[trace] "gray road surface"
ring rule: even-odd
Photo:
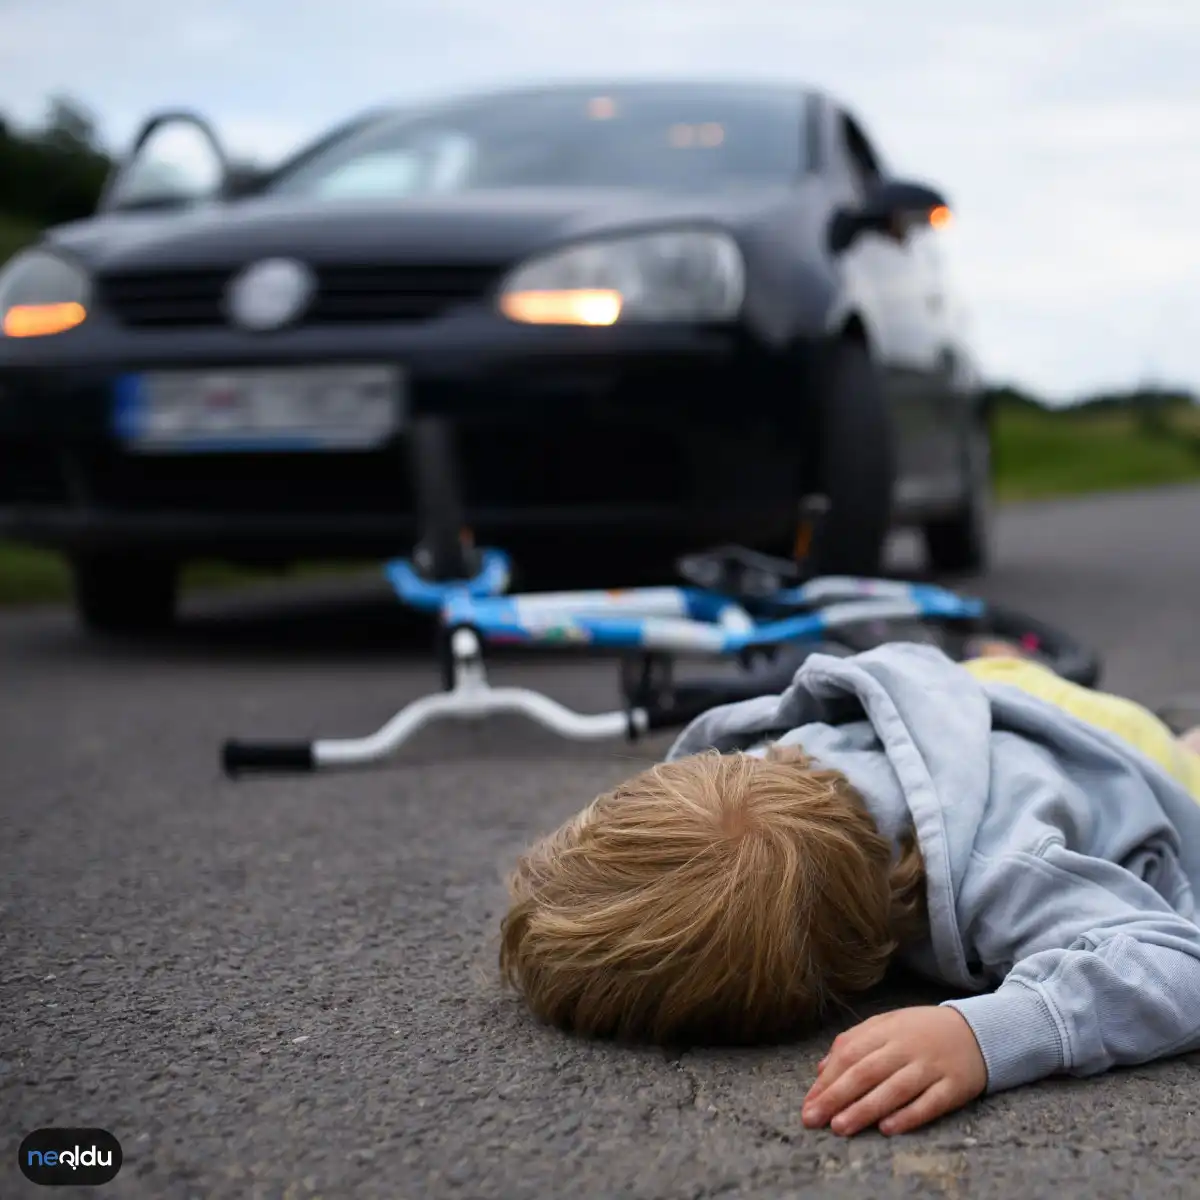
[[[411,1198],[1048,1196],[1061,1197],[1197,1196],[1200,1185],[1200,1057],[1085,1081],[1052,1082],[982,1102],[927,1131],[891,1142],[873,1134],[849,1142],[801,1128],[798,1106],[828,1037],[782,1048],[669,1054],[582,1044],[535,1026],[493,982],[494,938],[503,899],[500,877],[518,848],[658,750],[559,744],[517,722],[427,732],[399,764],[364,775],[228,784],[216,772],[216,746],[227,733],[291,736],[363,733],[436,681],[377,597],[197,601],[185,630],[164,646],[105,649],[78,637],[67,614],[55,610],[0,618],[0,1061],[1,1197],[40,1194],[15,1173],[16,1144],[39,1125],[101,1125],[122,1139],[127,1164],[103,1193],[117,1197]],[[1195,624],[1200,602],[1200,491],[1171,492],[1022,508],[1004,514],[996,569],[979,590],[1066,622],[1109,652],[1108,684],[1146,701],[1200,685]],[[508,660],[494,674],[539,684],[567,702],[600,709],[615,697],[611,671],[580,663]],[[893,988],[862,1012],[912,997]]]

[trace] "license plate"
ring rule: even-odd
[[[406,409],[405,376],[391,365],[310,366],[302,369],[258,369],[152,372],[125,375],[117,381],[114,409],[114,432],[129,450],[142,453],[219,453],[263,451],[364,450],[380,446],[402,427]]]

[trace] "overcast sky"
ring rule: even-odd
[[[19,120],[38,120],[51,93],[65,91],[91,107],[106,139],[124,141],[145,111],[170,104],[203,108],[221,127],[231,148],[272,159],[329,124],[380,101],[416,99],[512,81],[661,74],[794,80],[827,88],[852,105],[896,169],[941,185],[950,195],[959,220],[947,237],[958,278],[966,294],[985,371],[1059,397],[1151,380],[1200,386],[1200,0],[907,0],[608,0],[595,4],[540,0],[207,0],[189,7],[155,0],[0,0],[0,110]]]

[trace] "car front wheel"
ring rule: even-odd
[[[179,564],[149,559],[139,555],[100,554],[74,557],[71,562],[76,610],[81,623],[88,630],[95,633],[132,635],[156,632],[167,628],[174,622],[178,598]]]

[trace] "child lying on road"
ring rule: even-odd
[[[928,645],[892,644],[847,659],[813,655],[785,693],[714,709],[689,725],[660,763],[599,798],[522,857],[510,883],[513,901],[502,927],[501,969],[541,1019],[581,1033],[672,1042],[773,1039],[809,1024],[880,981],[893,957],[966,995],[939,1005],[903,1009],[868,1019],[835,1039],[802,1106],[803,1123],[848,1135],[876,1125],[887,1135],[910,1131],[974,1099],[1058,1073],[1085,1075],[1200,1048],[1200,931],[1194,890],[1200,890],[1200,729],[1177,740],[1157,718],[1132,702],[1072,685],[1002,644],[961,666]]]

